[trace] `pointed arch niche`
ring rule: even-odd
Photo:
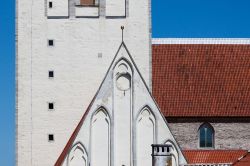
[[[151,146],[155,141],[155,134],[156,136],[155,127],[155,118],[151,111],[149,107],[144,107],[140,113],[139,114],[136,121],[136,149],[137,155],[136,153],[137,159],[137,165],[140,166],[142,165],[147,166],[151,166],[152,162],[151,151]]]
[[[172,166],[178,166],[179,165],[178,161],[179,161],[178,155],[179,157],[178,152],[175,145],[172,141],[169,140],[164,143],[167,145],[171,145],[171,148],[169,150],[170,156],[171,156],[167,162],[170,163],[171,163]]]
[[[87,159],[87,154],[86,150],[83,145],[79,142],[75,144],[72,148],[68,156],[68,164],[66,165],[71,166],[77,166],[82,165],[80,166],[85,166],[89,165],[86,163],[88,162]]]
[[[131,90],[131,85],[133,72],[131,66],[125,58],[121,58],[115,66],[114,71],[114,76],[113,76],[115,79],[115,84],[116,88],[120,91],[123,91],[124,93]]]
[[[199,147],[202,148],[214,148],[214,130],[213,126],[209,123],[203,123],[199,128]]]
[[[110,164],[110,118],[107,112],[104,108],[99,108],[93,115],[91,121],[91,136],[90,140],[91,144],[91,158],[90,165],[93,166],[109,166]]]
[[[120,58],[114,66],[113,71],[113,110],[112,114],[113,118],[113,137],[114,149],[113,147],[114,152],[112,158],[114,158],[114,166],[120,166],[124,165],[127,166],[132,163],[132,115],[133,111],[132,106],[133,97],[132,92],[133,86],[133,75],[132,68],[128,60],[124,58]]]

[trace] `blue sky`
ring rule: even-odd
[[[15,13],[14,6],[14,0],[8,0],[4,1],[1,1],[0,10],[0,77],[0,136],[0,166],[13,166],[15,162],[14,154],[15,142],[15,125],[14,121],[15,107],[15,51],[15,46],[14,39],[15,41],[14,33],[15,29],[14,28],[14,17]]]
[[[250,0],[152,0],[152,15],[153,37],[206,37],[241,38],[245,38],[250,37]]]
[[[228,38],[250,38],[250,0],[152,0],[152,15],[153,37],[206,37],[213,38],[217,37]],[[1,2],[0,9],[0,88],[0,165],[7,166],[11,166],[15,165],[15,95],[15,45],[14,41],[15,23],[14,19],[15,13],[15,0],[6,0]]]

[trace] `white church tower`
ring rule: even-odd
[[[16,162],[18,166],[49,166],[54,165],[58,157],[78,123],[87,108],[98,88],[121,42],[121,33],[120,26],[126,26],[124,40],[147,85],[151,88],[151,7],[150,0],[16,0],[16,94]],[[130,145],[125,149],[116,146],[118,152],[125,150],[131,150]],[[132,163],[130,151],[125,156]],[[97,115],[101,118],[108,115],[104,113]],[[122,132],[125,136],[129,131],[117,131],[117,133]],[[106,162],[110,162],[111,158],[116,156],[110,156]],[[116,163],[121,164],[117,157]],[[123,119],[125,124],[128,119]],[[120,139],[116,139],[118,144]],[[121,102],[117,99],[117,103]],[[118,128],[122,126],[115,126]]]

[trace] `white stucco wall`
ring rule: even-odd
[[[176,165],[183,164],[181,165],[187,164],[179,146],[169,129],[167,123],[147,88],[140,74],[133,63],[123,44],[121,48],[118,53],[97,93],[89,110],[77,135],[71,146],[74,147],[79,143],[86,149],[88,163],[92,166],[100,166],[98,165],[109,166],[125,165],[128,166],[152,166],[151,147],[152,144],[171,144],[173,147],[173,153],[176,159]],[[64,159],[63,166],[70,166],[71,161],[68,155]],[[129,78],[129,84],[125,84],[125,80],[118,87],[119,79],[124,77]],[[68,152],[69,153],[73,152],[75,148],[70,148]],[[96,150],[96,145],[98,145],[98,150]],[[126,77],[128,75],[131,77]]]
[[[149,0],[128,0],[126,7],[127,14],[127,18],[106,18],[103,11],[101,16],[97,18],[76,18],[71,15],[70,18],[65,18],[68,8],[56,9],[56,19],[48,19],[45,14],[54,15],[46,12],[47,1],[23,0],[17,0],[17,7],[17,78],[17,166],[23,166],[35,165],[37,166],[52,165],[55,161],[60,153],[87,106],[94,95],[105,74],[105,73],[113,58],[121,41],[121,34],[120,25],[125,26],[124,34],[124,38],[140,70],[148,85],[150,86],[151,57],[150,26],[150,4]],[[55,106],[55,111],[48,111],[47,102],[54,102]],[[54,47],[47,47],[47,39],[54,39]],[[55,77],[52,79],[48,79],[48,70],[53,70]],[[55,142],[49,142],[48,140],[48,134],[54,134]],[[74,13],[70,6],[69,14]],[[100,6],[101,10],[105,10],[105,7]],[[59,17],[61,12],[63,17]],[[59,5],[54,3],[55,7]]]
[[[44,1],[47,2],[47,6],[49,6],[50,1],[52,4],[52,8],[46,7],[45,8],[45,13],[47,13],[47,16],[50,17],[68,17],[69,15],[69,5],[68,0],[48,0]]]
[[[126,0],[106,0],[106,15],[109,16],[126,16],[126,12],[125,8]]]

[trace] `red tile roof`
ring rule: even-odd
[[[232,165],[237,166],[250,166],[250,153],[248,153],[248,154],[243,157],[243,158],[236,162],[234,162],[236,163]]]
[[[188,160],[188,164],[199,164],[204,163],[202,164],[223,163],[234,163],[244,156],[248,153],[246,150],[184,150],[184,154],[187,160]]]
[[[213,116],[226,117],[250,117],[250,45],[238,45],[192,44],[161,44],[152,46],[153,53],[152,60],[152,76],[153,94],[164,115],[168,117],[209,117]]]

